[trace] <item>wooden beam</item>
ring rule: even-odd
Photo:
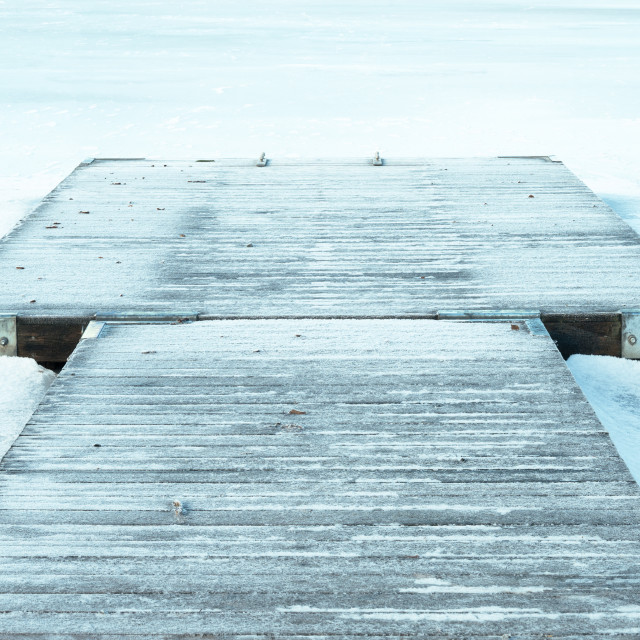
[[[595,313],[591,314],[543,314],[541,318],[547,329],[562,355],[565,359],[574,354],[621,356],[621,317],[619,313]]]
[[[89,318],[79,317],[33,317],[27,316],[18,318],[17,325],[18,356],[33,358],[40,363],[64,363],[76,347],[84,330],[89,322]]]

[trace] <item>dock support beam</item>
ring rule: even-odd
[[[640,359],[640,310],[635,310],[622,312],[621,347],[622,357],[629,359]]]
[[[0,356],[17,356],[17,326],[16,317],[11,315],[0,315]]]

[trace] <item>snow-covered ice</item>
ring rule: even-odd
[[[567,362],[574,377],[580,386],[615,445],[636,480],[640,483],[640,361],[636,361],[604,356],[572,355]]]
[[[19,434],[55,377],[54,373],[38,365],[35,360],[29,358],[11,357],[0,357],[0,460]]]

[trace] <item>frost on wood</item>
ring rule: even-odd
[[[512,637],[616,637],[617,630],[635,628],[640,610],[634,603],[640,571],[640,492],[550,339],[533,333],[525,322],[514,332],[510,321],[494,323],[416,320],[239,320],[172,324],[106,324],[96,340],[84,340],[2,463],[0,475],[0,637],[12,640],[46,631],[49,638],[126,636],[132,628],[143,637],[164,637],[179,624],[180,635],[393,637],[398,636],[487,638]]]
[[[28,314],[93,314],[97,312],[190,312],[219,317],[325,317],[432,316],[436,311],[453,310],[612,311],[639,307],[640,238],[563,165],[541,158],[393,159],[373,168],[370,160],[273,160],[258,170],[254,160],[220,160],[213,163],[98,160],[76,169],[2,245],[0,268],[7,272],[0,294],[0,307]]]

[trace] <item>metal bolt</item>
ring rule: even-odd
[[[9,344],[9,340],[7,337],[4,337],[0,338],[0,345],[1,347],[5,347]]]
[[[630,334],[627,339],[630,345],[634,346],[637,342],[637,338],[635,335],[631,334]]]

